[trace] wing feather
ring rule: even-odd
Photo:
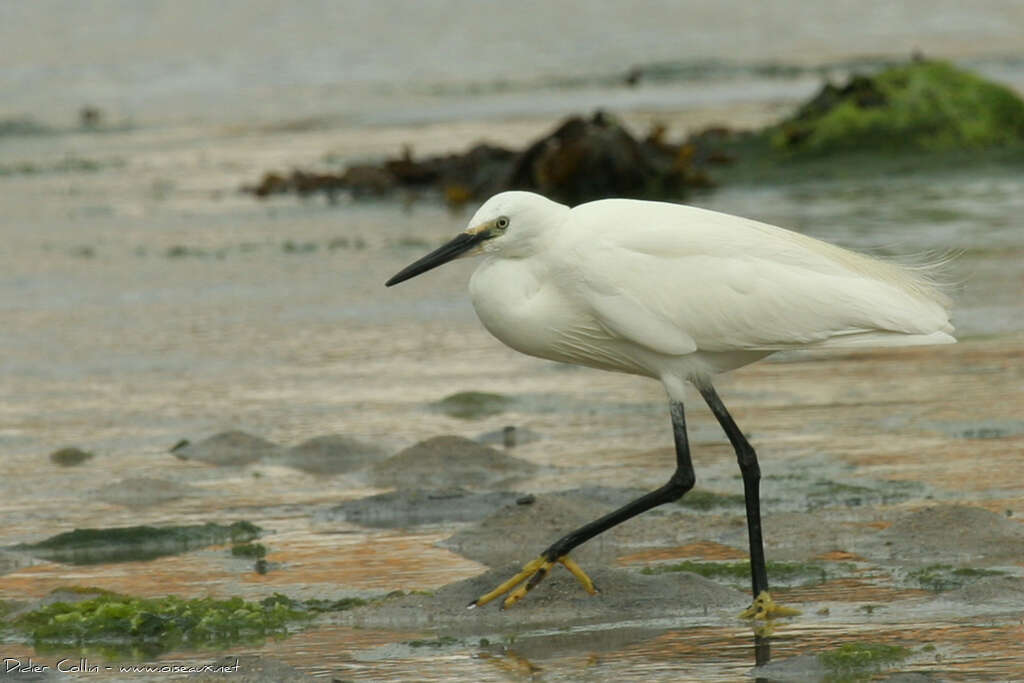
[[[883,345],[952,341],[947,298],[919,273],[786,230],[723,214],[676,205],[644,202],[642,211],[629,200],[606,200],[576,207],[588,231],[577,238],[587,243],[577,250],[579,293],[598,323],[613,335],[660,354],[682,355],[696,351],[771,351],[810,346]],[[622,231],[621,221],[636,221],[640,214],[649,222]]]

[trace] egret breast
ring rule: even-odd
[[[533,271],[526,260],[496,260],[480,265],[470,281],[471,297],[478,316],[487,330],[506,345],[522,353],[550,360],[609,370],[655,377],[659,376],[658,363],[649,362],[650,354],[621,339],[614,338],[587,307],[573,301],[572,294],[560,287],[556,278],[547,278]]]
[[[542,280],[531,268],[528,260],[493,259],[483,262],[473,274],[469,286],[472,302],[479,318],[489,332],[506,345],[522,353],[553,360],[568,360],[556,352],[559,331],[570,321],[572,315],[557,288],[552,282]]]

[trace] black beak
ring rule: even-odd
[[[459,234],[453,239],[437,249],[404,268],[385,283],[389,287],[402,282],[439,266],[460,256],[490,236],[487,230],[481,230],[474,233],[464,232]]]

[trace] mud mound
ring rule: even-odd
[[[532,503],[525,505],[506,505],[470,528],[462,530],[439,544],[464,556],[492,567],[512,563],[524,563],[532,559],[553,542],[573,529],[600,517],[636,497],[637,491],[595,487],[535,496]],[[619,526],[597,537],[577,548],[571,555],[582,563],[593,562],[607,564],[624,551]]]
[[[333,508],[324,515],[329,519],[346,521],[375,528],[400,528],[429,524],[475,521],[484,518],[507,505],[515,505],[516,500],[522,498],[522,494],[511,492],[488,492],[476,493],[460,488],[438,490],[400,490],[345,502]]]
[[[331,434],[310,439],[273,458],[274,462],[314,474],[332,475],[355,471],[384,458],[385,454],[381,447],[339,434]]]
[[[644,490],[591,487],[537,495],[531,505],[508,505],[441,542],[441,546],[492,567],[509,562],[526,562],[563,535],[582,525],[600,517],[643,494]],[[743,510],[724,513],[696,513],[677,504],[666,504],[620,524],[573,550],[573,557],[583,563],[612,564],[618,558],[636,553],[703,542],[725,545],[746,554],[748,543],[746,522]],[[850,514],[832,515],[820,511],[813,513],[771,513],[764,516],[765,544],[769,559],[776,561],[807,562],[834,550],[866,555],[882,546],[877,531],[861,524],[850,524]]]
[[[877,531],[860,522],[871,522],[874,518],[867,508],[863,508],[864,512],[844,510],[817,510],[809,513],[797,512],[769,512],[763,515],[763,536],[767,554],[770,559],[780,561],[809,561],[823,554],[839,551],[860,555],[869,554],[872,547],[878,547]],[[737,517],[743,524],[734,526],[731,532],[716,540],[740,548],[747,548],[747,535],[745,517]]]
[[[217,434],[195,444],[189,444],[173,450],[175,456],[184,460],[196,460],[218,466],[242,466],[256,462],[262,459],[280,455],[283,449],[274,443],[238,430],[234,430]]]
[[[448,632],[485,634],[496,631],[503,633],[515,628],[548,626],[655,618],[714,610],[740,611],[749,603],[749,595],[685,572],[650,576],[627,570],[594,567],[590,575],[602,593],[592,596],[584,592],[574,577],[561,567],[556,567],[550,576],[527,596],[521,604],[503,612],[496,602],[470,610],[466,605],[509,578],[522,568],[517,564],[510,564],[470,579],[447,585],[432,595],[408,595],[346,613],[346,620],[364,627],[384,626],[391,629],[416,628],[425,626],[442,627]]]
[[[374,464],[369,471],[370,482],[375,486],[383,488],[389,487],[411,489],[441,489],[458,486],[481,488],[494,487],[513,480],[522,478],[536,471],[537,466],[527,461],[504,454],[496,450],[459,436],[440,436],[421,442],[402,451],[387,460]]]
[[[884,544],[886,559],[904,564],[936,563],[941,562],[960,564],[979,562],[990,564],[1019,562],[1024,555],[1024,525],[981,508],[955,505],[945,505],[918,510],[902,516],[889,528],[878,535]]]

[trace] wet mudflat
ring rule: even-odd
[[[269,572],[257,573],[250,558],[234,557],[226,545],[146,561],[68,566],[5,550],[0,595],[20,602],[42,597],[59,586],[89,585],[133,595],[234,596],[257,600],[280,592],[296,598],[364,597],[370,604],[320,617],[292,636],[231,650],[253,666],[269,661],[294,666],[288,675],[317,674],[349,679],[464,677],[483,680],[592,678],[638,680],[670,675],[687,680],[734,680],[755,665],[754,630],[735,615],[747,604],[743,510],[732,453],[707,411],[692,403],[690,418],[699,482],[691,503],[665,506],[614,529],[573,553],[603,592],[591,598],[560,568],[514,609],[464,609],[469,601],[501,582],[561,533],[660,483],[671,467],[672,450],[657,386],[629,377],[563,369],[546,363],[522,379],[508,410],[482,421],[461,421],[406,404],[405,409],[430,413],[437,431],[483,432],[499,424],[526,425],[542,438],[507,450],[449,438],[452,467],[430,455],[430,443],[405,452],[371,454],[363,468],[328,476],[297,468],[286,444],[270,444],[253,463],[212,464],[160,451],[75,466],[80,485],[59,495],[78,501],[72,513],[8,498],[8,510],[25,518],[18,539],[41,539],[47,529],[244,518],[264,528]],[[835,355],[801,354],[749,367],[722,384],[761,454],[767,552],[777,599],[804,612],[773,624],[767,677],[785,681],[831,675],[818,656],[847,644],[899,646],[907,651],[878,670],[914,672],[939,680],[976,677],[1009,678],[1024,665],[1018,650],[1024,601],[1024,506],[1023,338],[1008,336],[947,347]],[[124,467],[158,476],[177,497],[130,501],[109,496],[111,469]],[[210,652],[167,652],[160,662],[214,661]],[[18,471],[28,482],[55,467],[43,457]],[[391,457],[403,474],[398,482],[375,481]],[[11,656],[53,657],[12,642]],[[285,674],[271,666],[264,680]],[[501,476],[481,477],[488,466]]]
[[[546,121],[370,130],[315,129],[290,136],[144,128],[117,135],[18,139],[6,159],[62,160],[68,146],[100,164],[93,170],[8,174],[0,268],[4,279],[0,440],[5,475],[0,480],[0,599],[24,610],[63,586],[92,586],[132,596],[230,599],[364,600],[293,625],[287,637],[152,654],[85,647],[35,648],[13,632],[2,633],[4,657],[52,662],[86,653],[96,665],[129,660],[196,665],[238,655],[260,681],[314,676],[347,679],[737,680],[767,651],[737,614],[747,604],[742,490],[733,451],[696,396],[686,406],[699,484],[681,503],[652,511],[586,544],[573,554],[603,591],[591,598],[560,568],[516,608],[464,610],[467,602],[502,581],[565,531],[663,483],[674,459],[662,388],[646,380],[541,362],[501,347],[476,323],[465,294],[468,264],[452,264],[415,289],[384,290],[387,276],[463,227],[467,217],[430,202],[341,204],[284,200],[261,205],[235,191],[262,168],[306,161],[328,149],[379,157],[412,137],[443,151],[476,135],[520,145],[551,124]],[[938,680],[1015,678],[1024,665],[1020,652],[1024,547],[1024,339],[1020,332],[1024,244],[1017,220],[1024,195],[1019,174],[969,171],[724,187],[692,203],[785,225],[856,248],[890,244],[884,252],[963,250],[950,269],[960,345],[922,349],[779,355],[719,380],[719,391],[761,456],[766,551],[776,597],[804,614],[772,625],[769,678],[807,680],[852,670],[915,673]],[[260,527],[263,553],[206,543],[143,561],[56,562],[17,548],[77,529],[230,526],[240,521]]]

